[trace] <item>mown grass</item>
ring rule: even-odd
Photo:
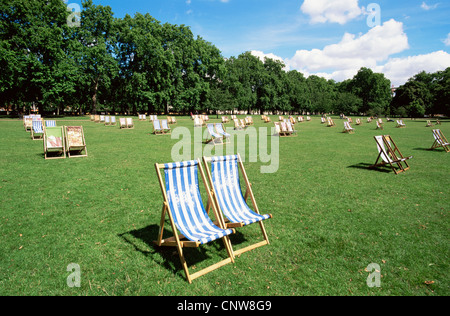
[[[428,151],[434,141],[430,130],[423,120],[406,121],[407,128],[395,129],[395,123],[385,123],[385,131],[375,131],[375,122],[357,127],[354,135],[342,134],[342,120],[336,119],[337,127],[329,128],[321,124],[317,116],[312,121],[297,124],[298,137],[280,139],[280,166],[275,174],[260,173],[261,162],[244,162],[261,212],[273,214],[274,218],[265,222],[271,244],[241,255],[235,262],[195,280],[191,286],[186,282],[175,248],[158,248],[151,243],[157,237],[162,203],[162,198],[154,167],[155,163],[171,162],[171,148],[180,140],[165,136],[153,136],[150,122],[135,121],[135,130],[123,130],[94,123],[85,118],[61,118],[57,125],[84,125],[89,157],[47,161],[43,157],[43,141],[32,141],[19,120],[0,119],[0,194],[1,200],[0,295],[268,295],[449,295],[449,227],[448,220],[450,155],[440,150]],[[377,151],[373,135],[391,134],[405,156],[413,155],[410,170],[397,176],[388,168],[367,169],[376,161]],[[197,249],[186,249],[186,256],[192,272],[226,257],[226,253],[220,241]],[[255,225],[241,229],[231,238],[235,247],[240,248],[261,239],[259,228]],[[369,274],[365,269],[372,262],[381,266],[381,288],[369,288],[365,282]],[[81,272],[81,288],[69,288],[66,281],[71,272],[66,269],[70,263],[80,264]],[[193,131],[191,118],[180,117],[176,126],[184,126]],[[445,121],[440,127],[444,134],[450,136],[450,123]],[[255,127],[268,127],[255,116]]]

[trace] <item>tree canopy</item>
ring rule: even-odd
[[[148,14],[126,15],[123,19],[115,18],[110,6],[97,5],[91,0],[84,0],[78,24],[68,23],[73,14],[62,0],[3,0],[0,5],[0,105],[19,113],[37,107],[40,113],[62,113],[66,110],[76,113],[118,112],[126,114],[149,113],[177,113],[231,111],[236,109],[253,113],[271,112],[298,113],[330,113],[415,116],[427,114],[450,114],[450,68],[433,74],[419,73],[398,89],[393,97],[390,81],[381,74],[364,67],[351,79],[339,83],[313,75],[306,77],[296,70],[286,71],[282,61],[266,58],[262,60],[247,51],[236,57],[224,58],[217,47],[200,37],[195,37],[188,26],[162,23]]]

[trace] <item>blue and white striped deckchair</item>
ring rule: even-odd
[[[215,145],[219,143],[223,143],[223,136],[219,134],[215,131],[214,124],[207,124],[207,129],[211,138],[212,139],[207,139],[208,144],[209,143],[213,143]]]
[[[45,122],[45,126],[48,127],[56,127],[56,121],[54,120],[46,120]]]
[[[160,135],[164,134],[164,130],[162,129],[160,120],[156,119],[152,121],[153,125],[153,133],[156,135]]]
[[[32,121],[31,138],[34,140],[43,139],[44,134],[43,123],[42,125],[42,120],[34,120]]]
[[[226,229],[216,226],[209,217],[203,205],[199,189],[198,174],[199,168],[208,193],[211,194],[207,185],[204,174],[199,160],[193,161],[155,165],[164,199],[163,209],[161,219],[160,233],[156,242],[158,246],[176,246],[189,284],[194,279],[235,260],[228,236],[235,231],[231,229]],[[223,239],[226,248],[228,253],[228,258],[205,269],[194,274],[190,275],[188,269],[183,253],[183,247],[196,247],[218,239]],[[164,224],[166,212],[168,213],[174,235],[173,238],[163,239]],[[214,208],[215,215],[220,226],[224,227],[224,221],[220,213]],[[165,181],[163,182],[160,170],[164,170]],[[182,234],[178,235],[177,231]]]
[[[265,240],[235,252],[237,254],[239,254],[270,243],[269,242],[263,223],[264,220],[272,218],[271,214],[260,215],[250,184],[239,154],[231,156],[213,157],[203,157],[209,179],[214,193],[213,197],[216,204],[228,220],[227,227],[240,227],[259,222]],[[247,188],[245,196],[242,193],[239,177],[239,169],[240,167]],[[255,211],[252,211],[246,202],[249,195]],[[208,167],[208,162],[211,162],[211,172]]]
[[[162,121],[161,119],[161,126],[164,134],[171,134],[171,129],[168,124],[168,120],[167,119],[163,119]]]
[[[215,126],[217,132],[225,139],[225,143],[228,143],[230,139],[231,135],[230,134],[225,132],[225,130],[223,126],[223,123],[216,123]]]

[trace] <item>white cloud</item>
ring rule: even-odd
[[[290,70],[290,67],[289,67],[284,59],[272,53],[266,54],[264,52],[256,50],[252,50],[251,53],[253,55],[257,57],[262,61],[264,62],[264,60],[266,57],[271,59],[276,60],[283,62],[286,66],[287,67],[283,68],[286,72]]]
[[[450,32],[447,36],[447,38],[443,40],[443,41],[446,46],[450,46]]]
[[[427,5],[424,1],[421,6],[421,8],[427,11],[429,10],[436,9],[438,7],[439,3],[429,6],[430,5]]]
[[[334,0],[305,0],[301,7],[301,11],[311,17],[311,23],[324,23],[328,22],[335,23],[344,24],[353,19],[363,14],[363,9],[359,7],[358,0],[342,0],[338,1]]]
[[[387,60],[389,56],[403,51],[409,48],[407,35],[403,32],[403,24],[394,20],[386,21],[382,26],[374,27],[365,34],[358,37],[352,34],[346,33],[339,43],[326,46],[323,50],[316,49],[310,50],[301,50],[297,51],[293,58],[287,60],[288,65],[292,68],[308,72],[314,72],[332,70],[347,74],[352,70],[357,70],[363,67],[375,67],[377,63]]]
[[[394,85],[398,86],[403,84],[410,78],[422,71],[425,71],[431,73],[443,70],[450,66],[450,54],[442,50],[426,54],[406,57],[404,58],[393,58],[383,65],[375,68],[374,71],[384,73],[387,78],[391,80]]]

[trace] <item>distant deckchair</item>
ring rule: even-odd
[[[168,121],[167,119],[163,119],[162,121],[161,119],[161,127],[163,131],[164,134],[171,134],[171,128],[169,126]]]
[[[382,124],[381,125],[377,119],[376,123],[377,127],[376,129],[379,129],[384,130],[384,128]]]
[[[407,126],[403,123],[403,120],[398,120],[396,121],[397,123],[396,127],[399,128],[403,128]]]
[[[224,143],[229,143],[231,135],[225,131],[225,129],[222,123],[216,123],[215,126],[217,132],[222,136],[223,140],[225,140]]]
[[[354,133],[354,127],[353,129],[348,121],[346,122],[344,122],[344,128],[343,133],[347,133],[352,134]]]
[[[200,127],[204,126],[204,123],[203,119],[199,118],[201,117],[195,116],[194,119],[194,127]]]
[[[33,120],[32,122],[31,137],[34,141],[35,140],[43,139],[44,135],[44,129],[42,120]]]
[[[400,151],[395,143],[389,135],[382,136],[374,136],[379,154],[376,161],[374,165],[369,168],[374,168],[380,166],[389,165],[396,174],[398,174],[407,170],[410,168],[407,162],[412,156],[408,157],[404,157]]]
[[[65,126],[65,133],[66,141],[65,139],[66,149],[69,158],[84,157],[88,156],[83,127],[81,126]]]
[[[223,144],[223,136],[220,134],[216,132],[215,128],[213,123],[209,123],[208,125],[207,123],[207,128],[209,136],[207,140],[207,143],[210,143],[214,145]]]
[[[126,125],[128,129],[134,129],[134,125],[133,120],[132,118],[126,118]]]
[[[45,159],[61,159],[66,158],[65,141],[64,134],[62,125],[59,127],[46,127],[44,133],[44,141],[43,139],[44,147],[44,155]]]
[[[116,126],[116,117],[115,116],[111,116],[111,120],[110,125],[112,126]]]
[[[273,218],[271,214],[261,215],[258,208],[251,186],[241,159],[239,153],[238,155],[218,157],[203,157],[207,175],[213,192],[213,203],[209,203],[218,210],[222,211],[226,219],[225,223],[228,228],[242,227],[255,223],[259,223],[263,236],[264,240],[234,252],[237,255],[264,245],[269,245],[269,240],[263,222],[265,219]],[[240,168],[246,187],[245,195],[242,194],[239,178],[239,170]],[[250,196],[254,211],[248,206],[246,201]],[[212,164],[210,171],[208,163]]]
[[[269,116],[265,116],[265,120],[264,118],[265,123],[270,123],[271,122],[271,118]]]
[[[127,129],[127,125],[126,120],[125,118],[119,118],[120,129]]]
[[[229,123],[229,118],[226,116],[222,116],[222,123]]]
[[[435,140],[431,148],[431,150],[441,147],[448,153],[449,151],[450,153],[450,144],[447,140],[443,133],[442,133],[440,129],[436,129],[434,130],[433,131],[433,135]]]
[[[357,118],[359,119],[356,119],[356,125],[359,125],[357,126],[362,125],[362,123],[361,119]]]
[[[105,126],[110,126],[111,124],[111,117],[109,116],[105,116],[104,123],[105,121]]]
[[[237,119],[233,119],[234,123],[234,129],[236,130],[240,130],[245,129],[245,124],[242,123],[242,120]]]
[[[33,119],[31,116],[24,116],[23,121],[24,127],[26,131],[31,131],[32,127],[32,123]]]
[[[163,204],[158,239],[154,242],[159,246],[171,246],[177,248],[178,254],[188,282],[191,283],[195,279],[203,275],[234,261],[234,256],[230,241],[228,236],[234,232],[234,230],[225,228],[224,220],[221,214],[214,205],[212,205],[218,225],[216,226],[209,217],[204,207],[199,189],[198,180],[198,170],[199,170],[210,200],[212,200],[211,193],[200,162],[197,160],[193,161],[167,164],[155,164],[155,166],[163,197]],[[187,247],[193,247],[197,248],[204,244],[214,241],[222,238],[228,255],[228,258],[206,268],[191,275],[185,258],[183,249]],[[163,240],[165,218],[166,214],[168,215],[173,235],[174,236]],[[164,182],[161,173],[161,169],[164,169]]]
[[[430,120],[427,120],[427,124],[426,127],[433,127],[434,126]]]
[[[164,134],[164,130],[162,128],[160,120],[154,120],[152,121],[153,127],[153,133],[156,135],[162,135]]]
[[[139,120],[142,121],[146,121],[146,114],[139,114]]]
[[[328,117],[327,120],[327,127],[332,127],[336,126],[336,125],[333,120],[332,118]]]

